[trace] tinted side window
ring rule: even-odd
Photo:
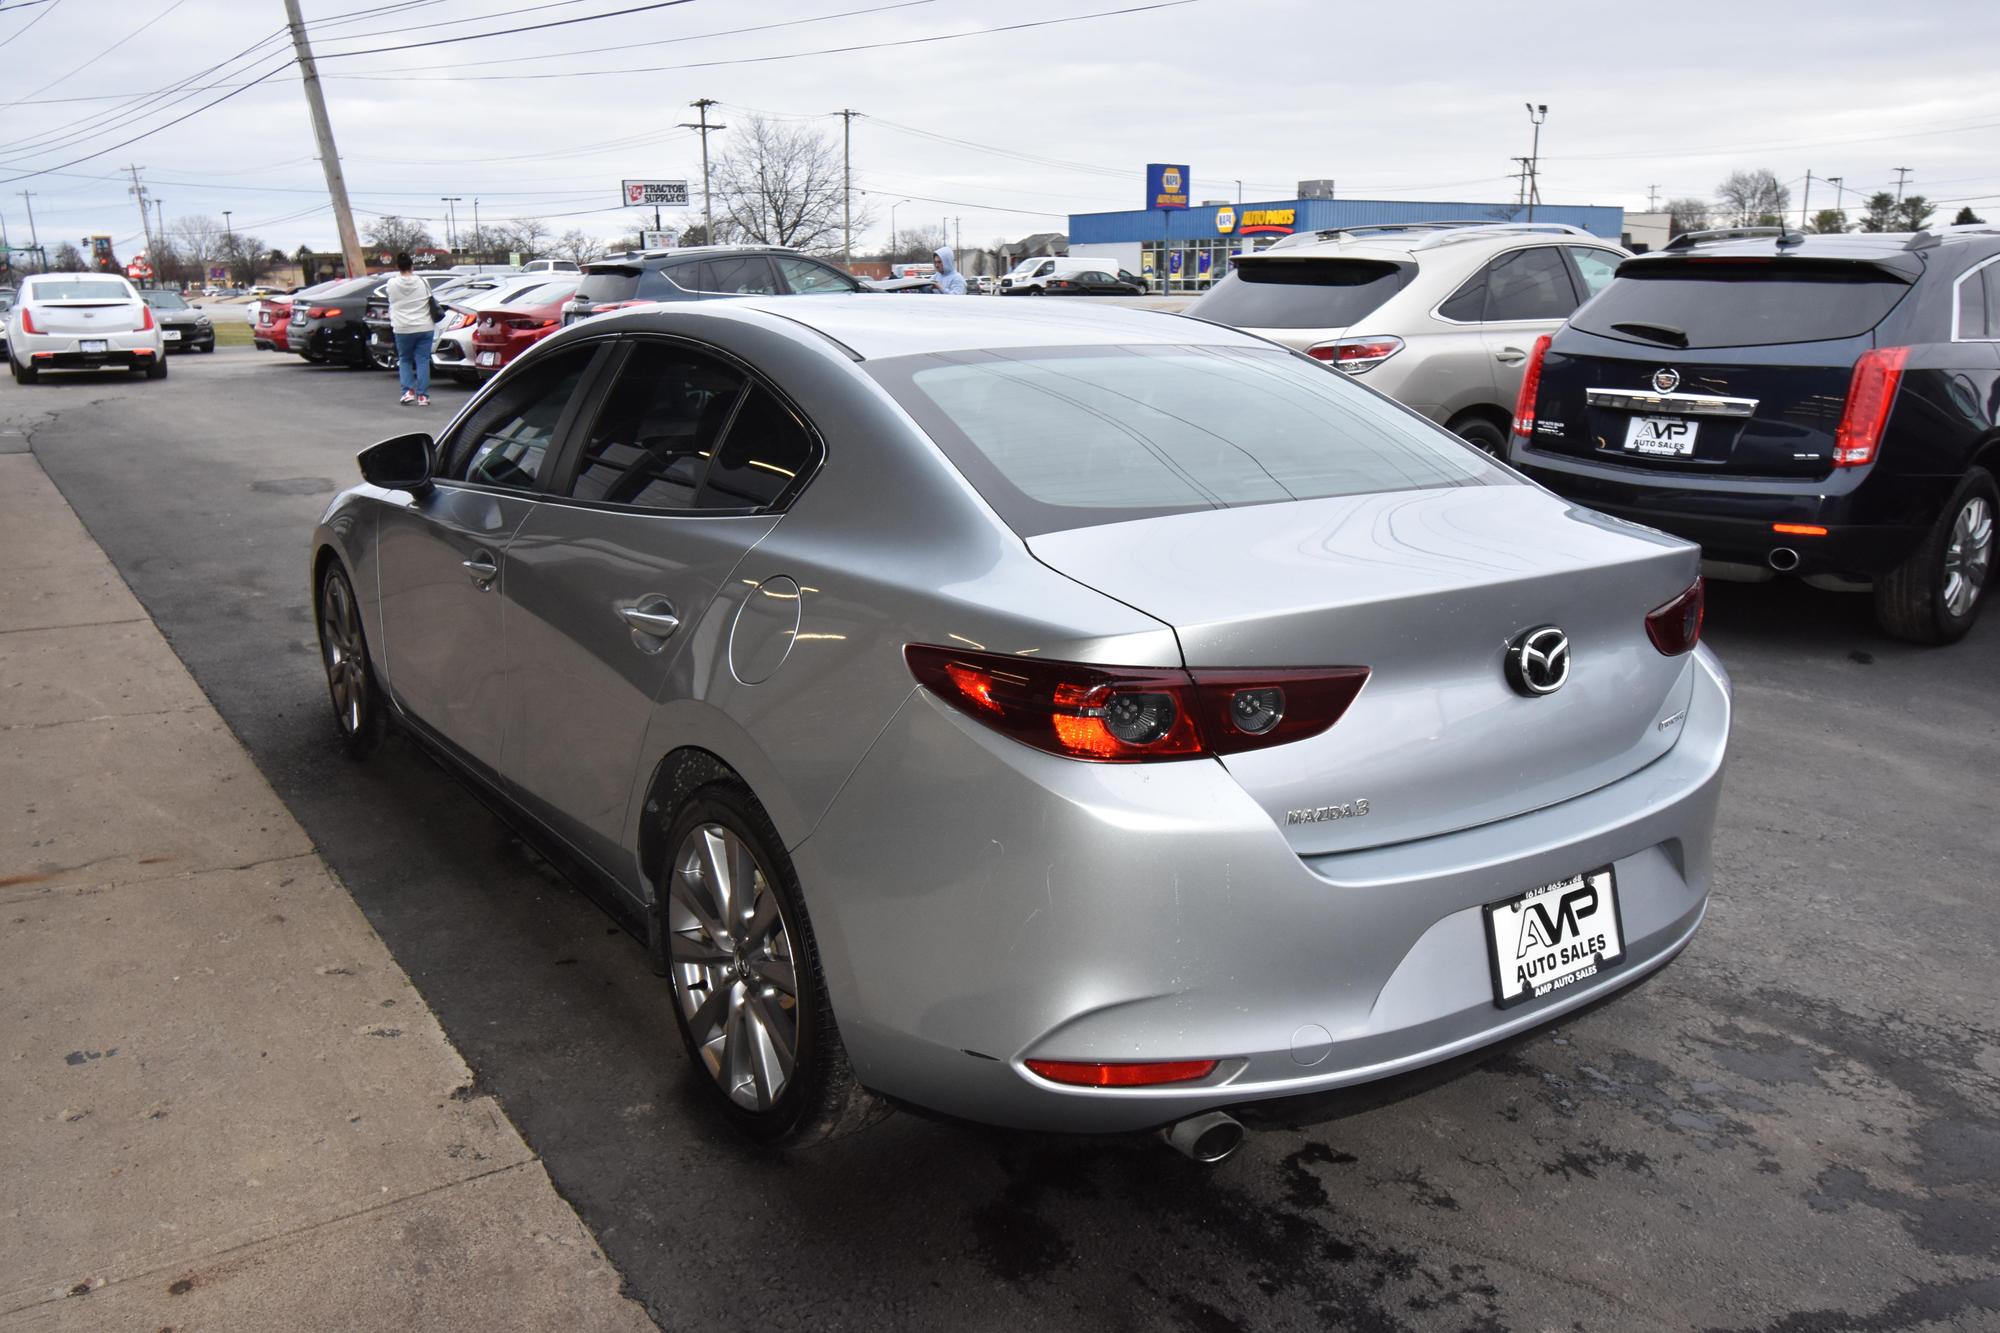
[[[845,274],[829,266],[805,259],[779,256],[774,256],[773,260],[793,294],[837,294],[852,293],[860,290],[859,284]]]
[[[532,489],[564,411],[574,397],[596,349],[581,346],[521,369],[484,401],[451,440],[444,477],[516,489]]]
[[[698,287],[698,271],[702,266],[695,263],[669,264],[662,268],[645,270],[636,287],[634,298],[655,301],[665,301],[689,298],[690,293]]]
[[[577,499],[665,510],[693,508],[707,466],[744,386],[743,376],[728,367],[665,343],[640,341],[632,351],[588,433],[570,494]]]
[[[1583,299],[1588,299],[1604,288],[1611,280],[1622,257],[1614,252],[1595,248],[1573,247],[1569,251],[1576,263],[1584,285]]]
[[[702,508],[764,507],[775,503],[791,483],[810,465],[815,449],[806,428],[767,390],[755,385],[737,413],[709,469],[699,502]]]
[[[1957,284],[1957,337],[1962,340],[1986,339],[1992,336],[1991,311],[1988,281],[1994,270],[1990,267],[1982,273],[1975,273],[1964,278]]]
[[[1547,246],[1513,252],[1496,258],[1488,268],[1485,320],[1489,322],[1517,320],[1566,318],[1577,307],[1576,295],[1557,246]]]
[[[1484,314],[1487,286],[1487,269],[1483,268],[1468,280],[1450,297],[1438,307],[1437,314],[1443,318],[1463,323],[1476,323],[1481,321]]]
[[[763,255],[743,255],[708,259],[695,267],[698,290],[711,294],[738,295],[763,295],[777,293],[776,279],[769,263]]]
[[[2000,264],[1991,264],[1983,270],[1986,306],[1988,314],[1987,338],[2000,338]]]

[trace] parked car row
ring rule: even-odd
[[[1713,574],[1736,578],[1805,577],[1820,587],[1871,592],[1879,627],[1896,638],[1935,645],[1962,638],[1979,614],[1992,567],[2000,469],[2000,229],[1984,223],[1922,232],[1807,236],[1777,226],[1692,233],[1641,257],[1561,225],[1428,223],[1305,233],[1248,257],[1187,313],[1252,331],[1340,368],[1578,503],[1700,542]]]

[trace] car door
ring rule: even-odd
[[[589,344],[543,359],[500,381],[446,435],[439,447],[435,486],[423,495],[394,492],[380,514],[377,541],[380,587],[380,641],[390,690],[405,713],[489,777],[498,776],[503,723],[505,559],[510,540],[537,504],[540,476],[553,465],[554,449],[573,420],[598,349]]]
[[[779,290],[777,277],[768,259],[762,254],[717,256],[703,261],[696,268],[699,290],[705,298],[777,294]]]
[[[1518,396],[1525,365],[1539,336],[1553,333],[1577,307],[1580,299],[1561,245],[1543,245],[1510,251],[1497,256],[1486,265],[1482,339],[1489,356],[1496,403],[1510,407]]]
[[[777,505],[804,478],[818,449],[797,417],[741,366],[714,350],[675,340],[628,337],[594,418],[580,425],[556,489],[564,496],[536,509],[508,550],[510,679],[504,767],[522,803],[599,865],[616,873],[631,863],[622,835],[642,744],[656,703],[670,694],[702,696],[708,672],[727,660],[729,624],[741,596],[718,603],[718,593],[747,552],[778,522]]]
[[[771,258],[791,295],[852,294],[862,290],[859,283],[845,273],[821,262],[803,257],[776,255]]]

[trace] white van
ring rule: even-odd
[[[1032,257],[1024,260],[999,281],[999,295],[1024,294],[1044,289],[1050,277],[1094,271],[1116,274],[1119,270],[1118,261],[1107,257],[1067,256],[1063,257]]]

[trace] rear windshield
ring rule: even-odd
[[[576,293],[578,301],[594,304],[623,302],[634,299],[642,270],[635,267],[629,268],[621,267],[612,269],[594,269],[586,271]]]
[[[1235,269],[1187,311],[1198,318],[1242,328],[1343,328],[1362,320],[1408,283],[1416,270],[1413,264],[1354,259],[1240,260]]]
[[[1572,325],[1590,334],[1657,347],[1684,348],[1726,348],[1850,338],[1873,330],[1909,289],[1905,282],[1868,265],[1852,263],[1817,264],[1800,260],[1717,260],[1631,264],[1571,318]]]
[[[159,291],[146,291],[141,296],[150,307],[162,310],[184,310],[189,308],[186,302],[178,293]]]
[[[1168,513],[1373,492],[1508,482],[1508,476],[1475,450],[1327,368],[1282,349],[1192,346],[1059,348],[921,355],[871,362],[865,367],[911,413],[1001,517],[1022,536]]]
[[[123,282],[115,279],[78,278],[37,280],[30,289],[30,299],[39,301],[58,300],[86,300],[117,301],[130,299],[131,293]]]

